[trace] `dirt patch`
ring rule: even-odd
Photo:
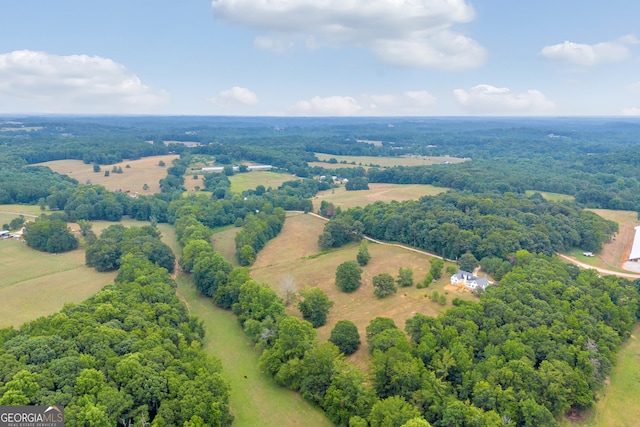
[[[565,413],[565,419],[570,422],[576,424],[582,424],[586,422],[590,418],[592,414],[592,409],[580,410],[575,408],[571,408],[570,410]]]

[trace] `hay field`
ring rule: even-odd
[[[77,250],[61,254],[49,254],[37,251],[18,241],[8,239],[0,241],[0,269],[4,272],[0,277],[0,328],[8,326],[19,327],[22,323],[57,312],[68,302],[79,303],[98,291],[105,285],[113,282],[116,273],[99,273],[84,265],[84,250]]]
[[[323,200],[333,203],[337,207],[344,209],[371,204],[377,201],[389,202],[395,200],[395,201],[416,200],[423,196],[437,195],[448,190],[447,188],[418,184],[395,184],[369,183],[369,190],[347,191],[342,185],[341,187],[320,192],[312,199],[314,207],[314,211],[318,211],[320,205]]]
[[[331,169],[345,167],[355,161],[355,164],[350,167],[362,166],[366,168],[373,165],[381,167],[406,166],[427,166],[436,164],[455,163],[461,163],[470,159],[457,158],[455,157],[420,156],[404,157],[387,157],[365,156],[345,156],[320,153],[315,153],[315,156],[322,162],[313,162],[308,164],[311,166],[317,165],[322,167]],[[336,159],[338,163],[325,163],[332,158]],[[347,162],[345,164],[340,162]]]
[[[332,425],[321,410],[303,399],[298,393],[276,385],[272,378],[260,370],[258,362],[259,354],[245,334],[232,312],[223,310],[215,306],[210,299],[199,294],[188,275],[180,273],[177,278],[178,294],[185,302],[191,314],[196,315],[205,327],[204,348],[208,353],[217,357],[222,361],[223,368],[222,375],[231,384],[230,407],[235,417],[234,425],[250,427],[274,426],[285,427],[295,427],[305,425],[323,427]]]
[[[117,189],[128,190],[142,194],[160,193],[159,180],[167,176],[166,170],[172,165],[172,161],[180,156],[175,155],[168,155],[147,157],[136,160],[126,160],[115,165],[122,168],[123,174],[112,173],[107,177],[103,176],[105,171],[111,171],[113,165],[101,165],[101,172],[93,172],[93,165],[79,160],[60,160],[36,164],[42,166],[46,166],[58,173],[63,174],[75,179],[84,184],[89,180],[93,184],[99,184],[112,191]],[[159,166],[159,161],[164,161],[165,167]],[[148,185],[148,190],[143,190],[144,183]],[[131,168],[126,168],[127,163]]]
[[[388,273],[397,278],[399,267],[413,267],[415,283],[423,280],[430,267],[428,256],[397,247],[370,243],[369,248],[372,257],[368,265],[363,268],[362,286],[353,293],[344,293],[335,286],[335,272],[339,264],[347,260],[355,260],[358,248],[355,243],[339,249],[320,254],[317,244],[318,236],[322,233],[325,221],[311,215],[299,214],[288,217],[279,236],[269,242],[258,255],[255,263],[251,269],[251,274],[257,281],[267,283],[282,296],[283,294],[280,284],[285,275],[291,275],[299,290],[307,286],[320,287],[335,304],[329,314],[327,324],[317,329],[321,341],[327,340],[332,329],[338,320],[345,319],[353,321],[358,327],[361,337],[364,337],[366,327],[373,318],[380,316],[393,318],[399,328],[404,328],[406,319],[418,312],[435,317],[451,306],[451,300],[456,296],[462,299],[477,299],[467,292],[448,289],[448,278],[442,278],[425,290],[414,287],[400,288],[396,294],[380,299],[373,295],[372,277],[380,273]],[[363,346],[349,359],[364,370],[368,363],[368,353],[363,340]],[[440,293],[447,293],[447,304],[443,307],[427,298],[434,289]],[[301,316],[294,303],[289,306],[288,312],[293,315]]]

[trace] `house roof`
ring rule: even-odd
[[[468,280],[466,281],[471,281],[475,280],[478,286],[485,288],[487,285],[488,287],[489,282],[487,278],[480,278],[466,271],[460,270],[459,270],[451,277],[455,277],[459,280],[461,281]]]

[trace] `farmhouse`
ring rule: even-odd
[[[635,229],[635,234],[631,250],[629,257],[629,261],[638,262],[640,262],[640,226],[636,226]]]
[[[489,283],[488,279],[484,278],[479,278],[471,273],[462,270],[458,270],[455,274],[451,276],[451,284],[458,286],[464,286],[467,290],[474,291],[479,288],[485,290]]]

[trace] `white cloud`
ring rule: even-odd
[[[634,36],[628,35],[614,41],[591,44],[584,44],[568,41],[558,44],[544,47],[540,52],[540,56],[546,59],[553,60],[563,61],[587,67],[594,66],[603,63],[618,62],[627,59],[631,56],[631,52],[628,46],[638,43],[638,39]]]
[[[454,96],[458,103],[468,112],[474,114],[505,115],[528,115],[547,114],[553,111],[555,107],[554,103],[546,98],[539,90],[530,90],[520,93],[512,93],[510,89],[506,88],[500,88],[485,84],[480,84],[471,88],[469,92],[462,89],[458,89],[454,90]]]
[[[636,107],[627,107],[622,110],[622,114],[626,116],[640,116],[640,108]]]
[[[77,55],[62,56],[28,50],[21,50],[0,55],[0,110],[8,112],[75,113],[101,114],[106,113],[131,113],[135,114],[155,112],[169,102],[169,95],[163,91],[156,91],[142,83],[138,77],[123,66],[110,59],[97,56]]]
[[[309,100],[298,101],[293,107],[288,109],[288,114],[310,116],[390,116],[427,115],[429,111],[436,103],[437,99],[426,90],[408,91],[401,94],[364,94],[356,98],[349,96],[314,97]]]
[[[259,99],[255,93],[246,88],[235,86],[230,89],[222,91],[217,98],[212,98],[211,100],[214,104],[222,106],[253,106],[259,104]]]
[[[414,66],[452,70],[474,68],[483,64],[486,58],[486,50],[474,40],[451,30],[452,25],[471,22],[475,16],[474,9],[463,0],[257,0],[212,0],[212,7],[215,18],[234,24],[267,32],[278,40],[276,51],[282,46],[287,46],[301,38],[307,41],[312,40],[311,47],[324,43],[339,45],[350,45],[369,49],[383,62],[401,66]],[[258,37],[254,43],[257,47],[273,50],[273,37]],[[282,39],[289,39],[289,44],[284,43]]]

